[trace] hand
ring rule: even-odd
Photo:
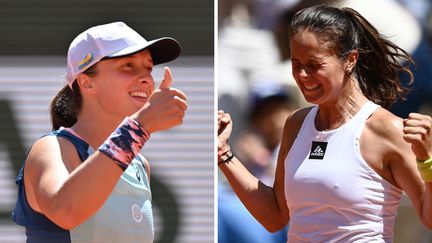
[[[404,120],[404,127],[403,131],[404,133],[403,138],[404,136],[405,141],[411,144],[411,148],[414,153],[419,160],[426,160],[432,157],[432,118],[429,116],[416,113],[410,113],[408,118]]]
[[[218,113],[218,151],[222,150],[224,148],[228,145],[228,141],[232,131],[232,121],[230,115],[222,110],[219,110]]]
[[[186,95],[181,91],[171,87],[172,81],[172,75],[169,68],[165,67],[164,77],[159,86],[158,89],[154,90],[146,104],[137,112],[130,117],[139,122],[144,129],[150,133],[169,129],[182,123],[187,108]]]

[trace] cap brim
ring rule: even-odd
[[[165,37],[149,41],[142,45],[136,45],[122,50],[109,56],[110,57],[119,57],[133,54],[140,51],[145,49],[149,49],[153,60],[154,65],[169,62],[175,59],[179,56],[181,51],[181,47],[179,43],[175,39],[167,37]]]

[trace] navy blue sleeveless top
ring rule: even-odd
[[[15,181],[18,186],[18,196],[15,208],[12,214],[12,220],[16,222],[19,225],[26,226],[27,243],[70,243],[71,241],[69,231],[59,227],[45,216],[33,210],[28,203],[26,196],[23,179],[24,177],[24,162]],[[81,161],[87,160],[89,145],[84,141],[63,129],[51,132],[45,136],[56,136],[65,138],[74,144],[79,154]]]
[[[12,220],[26,228],[27,243],[78,243],[101,242],[107,243],[120,242],[136,242],[149,243],[153,242],[154,233],[150,186],[149,179],[144,167],[144,159],[138,154],[133,160],[130,165],[120,178],[110,195],[107,199],[102,207],[91,217],[84,222],[73,229],[69,230],[62,229],[43,215],[33,210],[28,203],[25,192],[25,188],[23,179],[24,163],[16,180],[19,189],[17,203],[12,215]],[[93,151],[85,141],[65,129],[57,130],[45,136],[55,136],[65,138],[74,144],[81,160],[82,161],[86,160]]]

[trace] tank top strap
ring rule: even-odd
[[[369,101],[365,103],[358,112],[353,119],[354,119],[355,123],[364,123],[380,106],[371,101]]]
[[[314,105],[309,111],[304,118],[304,119],[301,126],[297,136],[298,136],[304,132],[302,131],[310,131],[311,127],[315,129],[315,125],[314,123],[319,107],[318,105]]]
[[[85,161],[89,156],[89,144],[82,139],[82,138],[77,135],[73,133],[68,129],[64,128],[54,131],[44,136],[55,136],[64,138],[71,142],[76,148],[78,153],[81,160],[81,161]]]

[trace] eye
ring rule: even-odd
[[[130,62],[127,63],[126,64],[125,62],[124,67],[129,68],[134,68],[134,64]]]
[[[308,65],[310,66],[309,67],[313,69],[319,69],[322,65],[319,63],[312,63]]]
[[[296,62],[293,62],[292,64],[292,68],[295,69],[296,69],[300,68],[300,64]]]

